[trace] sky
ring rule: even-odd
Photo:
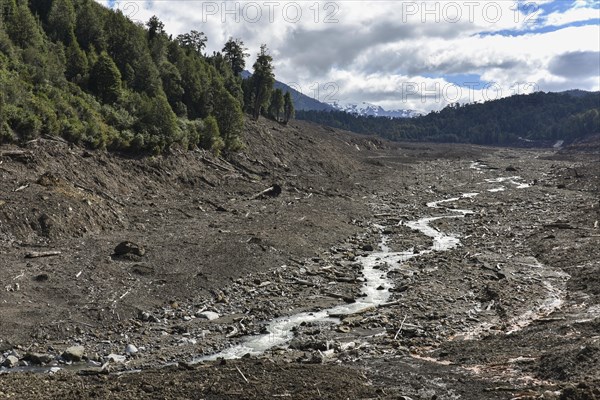
[[[404,1],[375,0],[371,1],[281,1],[117,0],[95,0],[108,7],[119,9],[133,21],[144,23],[154,14],[165,24],[166,31],[174,36],[194,30],[205,32],[208,38],[207,52],[220,51],[229,37],[241,38],[251,54],[246,67],[250,70],[261,44],[266,43],[274,60],[276,78],[305,94],[325,102],[368,102],[390,109],[410,109],[425,112],[440,109],[451,103],[478,102],[537,91],[600,90],[600,0],[588,0]]]

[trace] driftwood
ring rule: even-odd
[[[90,193],[98,195],[116,203],[124,207],[125,207],[125,204],[121,202],[109,194],[101,191],[97,191],[76,183],[72,184],[77,188],[81,189]]]
[[[379,305],[378,304],[378,308],[385,307],[393,306],[402,304],[402,301],[392,301],[394,302],[383,303]]]
[[[356,282],[356,278],[348,277],[338,277],[334,280],[336,280],[336,282],[345,283],[354,283]]]
[[[17,150],[6,150],[1,152],[0,153],[0,157],[16,157],[29,156],[33,156],[33,154],[31,151]]]
[[[193,218],[194,216],[179,208],[177,209],[176,210],[180,212],[185,216],[189,218]]]
[[[72,145],[71,143],[64,139],[60,137],[58,137],[47,135],[42,135],[42,137],[40,138],[47,140],[56,142],[68,145]]]
[[[27,184],[25,184],[13,190],[13,192],[18,192],[23,190],[29,187],[30,186],[28,182]]]
[[[274,184],[274,185],[266,189],[255,195],[251,198],[253,200],[259,198],[268,196],[269,197],[277,197],[281,194],[282,190],[281,186],[277,184]]]
[[[27,164],[35,159],[34,153],[30,151],[20,150],[8,150],[4,151],[0,151],[0,157],[8,157],[16,161]]]
[[[316,285],[308,281],[296,278],[295,278],[293,283],[299,284],[301,285],[313,287],[316,286]]]
[[[340,299],[348,303],[353,303],[357,301],[354,298],[347,296],[331,292],[327,291],[323,291],[323,294],[330,297]]]
[[[239,373],[246,383],[249,383],[248,379],[246,377],[242,372],[239,367],[236,366],[236,368]]]
[[[229,172],[235,173],[238,172],[231,168],[223,166],[204,157],[200,157],[201,161],[205,163],[218,169]]]
[[[26,253],[25,258],[37,258],[46,257],[57,256],[61,254],[61,252],[59,251],[47,251],[43,252],[30,252]]]
[[[398,340],[397,339],[401,332],[404,325],[405,321],[407,317],[407,315],[405,315],[403,319],[399,328],[394,337],[394,340]]]

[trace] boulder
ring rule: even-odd
[[[145,248],[142,246],[132,242],[128,241],[123,241],[116,246],[113,253],[117,256],[131,255],[140,256],[140,257],[145,255]]]
[[[196,316],[197,318],[206,319],[210,321],[220,318],[220,316],[218,313],[210,311],[202,311],[204,312],[197,313]]]
[[[126,356],[114,354],[109,354],[109,356],[107,358],[108,361],[114,363],[125,363],[126,359]]]
[[[2,364],[3,367],[9,368],[13,368],[17,366],[18,366],[19,360],[16,356],[12,355],[8,355]]]
[[[125,352],[126,354],[131,355],[136,353],[139,351],[137,347],[136,346],[132,344],[128,344],[126,347]]]
[[[39,353],[27,353],[24,358],[24,360],[33,363],[31,364],[41,365],[46,364],[51,362],[56,358],[49,354]]]
[[[67,361],[77,362],[82,360],[83,356],[84,356],[85,350],[84,346],[71,346],[64,351],[61,357]]]

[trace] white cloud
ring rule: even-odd
[[[600,52],[600,27],[596,25],[563,28],[553,32],[535,33],[535,29],[546,26],[562,26],[596,17],[600,11],[589,2],[577,0],[570,9],[545,15],[541,6],[553,0],[537,0],[534,7],[515,7],[516,2],[495,0],[477,1],[324,1],[316,3],[305,1],[198,1],[194,0],[146,1],[135,2],[122,0],[119,5],[133,20],[146,21],[155,14],[164,22],[168,32],[176,35],[193,29],[204,31],[209,39],[207,52],[218,51],[230,36],[242,38],[253,56],[246,62],[249,68],[261,43],[267,43],[274,57],[277,79],[287,83],[295,83],[306,94],[332,101],[332,83],[340,89],[335,94],[337,100],[366,101],[388,107],[427,110],[443,107],[447,103],[452,85],[448,81],[447,74],[474,74],[499,85],[503,95],[509,95],[531,81],[544,91],[563,87],[598,90],[598,80],[588,78],[570,81],[550,72],[550,65],[559,55],[571,52]],[[446,89],[446,99],[427,95],[423,104],[420,95],[403,96],[402,89],[412,83],[433,94],[432,88]],[[481,87],[464,91],[457,101],[485,100],[487,92]],[[506,30],[519,35],[507,36]],[[108,0],[96,0],[106,5]]]
[[[600,19],[600,9],[596,8],[580,7],[575,8],[571,8],[565,12],[555,12],[548,15],[546,20],[545,25],[556,26],[560,26],[572,23],[583,21],[587,21],[593,19]]]

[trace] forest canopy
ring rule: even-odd
[[[338,111],[296,111],[297,118],[311,121],[336,128],[367,134],[375,134],[391,140],[400,141],[419,141],[452,142],[494,145],[509,145],[531,141],[570,141],[591,134],[600,133],[600,92],[569,91],[561,93],[550,93],[538,92],[527,95],[517,95],[484,103],[464,104],[451,104],[439,111],[415,118],[394,119],[383,117],[361,116]]]
[[[260,90],[243,81],[240,75],[245,66],[245,58],[249,56],[242,40],[230,38],[221,51],[210,55],[204,54],[207,38],[204,33],[194,30],[174,38],[166,33],[164,25],[155,15],[145,25],[132,23],[121,11],[108,9],[91,0],[0,0],[0,143],[23,143],[43,135],[56,136],[90,148],[103,148],[122,151],[160,153],[174,144],[189,148],[199,146],[218,152],[224,149],[234,151],[242,147],[241,135],[245,112],[255,115],[268,115],[270,97],[254,101],[253,92],[270,93],[269,80],[263,82]],[[273,75],[272,60],[265,45],[261,51],[267,62],[260,65],[262,73]],[[255,112],[253,104],[260,103],[261,109]],[[245,104],[245,97],[254,102]]]

